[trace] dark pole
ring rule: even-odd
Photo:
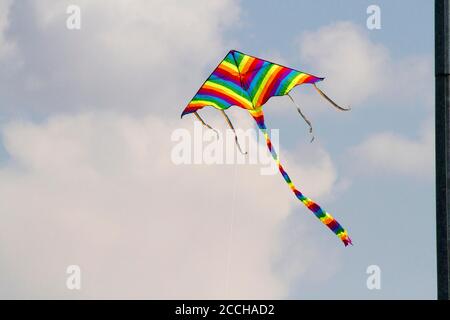
[[[435,138],[436,156],[436,226],[437,248],[437,270],[438,300],[449,300],[449,258],[450,244],[449,239],[450,231],[449,226],[450,214],[449,207],[450,193],[448,187],[450,180],[450,168],[449,113],[450,108],[449,91],[449,38],[450,34],[449,15],[449,0],[435,0],[435,91],[435,130],[436,134]]]

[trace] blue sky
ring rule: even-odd
[[[245,1],[223,0],[212,2],[135,1],[132,6],[121,1],[45,1],[41,2],[0,0],[0,105],[1,142],[0,147],[0,208],[5,222],[0,229],[0,297],[15,298],[224,298],[355,299],[436,299],[434,154],[433,2],[420,1]],[[226,51],[232,48],[326,78],[319,86],[342,105],[351,105],[352,112],[337,113],[308,86],[296,87],[291,93],[313,123],[316,141],[310,145],[306,126],[287,97],[272,98],[265,107],[267,127],[280,131],[279,155],[295,184],[328,210],[348,229],[355,245],[347,249],[295,200],[278,175],[262,176],[255,165],[174,165],[170,157],[174,143],[172,133],[181,128],[193,133],[193,119],[178,120],[182,109]],[[69,291],[64,287],[66,265],[79,264],[83,273],[83,289],[79,292]],[[67,6],[73,2],[81,8],[81,30],[66,29]],[[381,8],[381,30],[366,29],[367,7],[374,4]],[[368,290],[366,268],[377,264],[381,271],[381,290]],[[228,110],[236,128],[247,129],[255,126],[243,110]],[[201,111],[214,126],[224,131],[223,120],[212,109]]]
[[[340,272],[321,286],[300,283],[291,290],[290,297],[295,298],[435,298],[435,280],[434,213],[434,179],[432,175],[420,178],[402,175],[395,172],[369,176],[351,173],[352,168],[345,164],[352,161],[343,151],[351,145],[360,141],[375,132],[389,131],[417,140],[418,131],[425,118],[433,118],[433,105],[424,106],[422,102],[407,102],[389,98],[382,101],[373,96],[352,107],[355,115],[340,115],[323,112],[316,122],[317,135],[337,165],[342,176],[352,175],[352,187],[332,201],[333,212],[347,212],[346,223],[352,225],[356,245],[344,253],[344,261]],[[364,30],[364,35],[368,40],[386,47],[395,63],[412,55],[422,56],[432,61],[433,53],[433,6],[431,2],[417,1],[348,1],[344,2],[330,1],[317,1],[311,2],[285,1],[281,4],[273,1],[244,1],[243,14],[239,35],[236,39],[236,32],[231,31],[228,36],[236,40],[244,52],[263,53],[268,50],[279,52],[293,66],[305,70],[298,56],[297,37],[303,32],[341,21],[348,21],[364,29],[367,17],[366,8],[373,3],[381,8],[381,30]],[[277,119],[276,124],[281,129],[282,145],[291,146],[303,137],[291,128],[297,127],[299,119]],[[365,285],[365,268],[371,264],[379,264],[383,275],[383,286],[381,291],[369,291]],[[433,78],[409,80],[414,81],[428,81],[431,95],[433,88]],[[293,214],[291,223],[295,223],[297,216]],[[370,164],[364,170],[371,171]],[[384,70],[380,68],[379,73],[383,74]]]

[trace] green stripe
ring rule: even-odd
[[[287,87],[291,84],[295,77],[299,75],[301,73],[293,70],[292,70],[286,78],[282,81],[278,94],[282,95],[286,94]]]
[[[211,82],[222,86],[227,88],[234,92],[236,94],[247,100],[249,100],[249,97],[248,97],[246,92],[240,87],[237,86],[226,80],[225,80],[218,78],[217,79],[211,80]]]
[[[221,107],[222,108],[228,108],[229,106],[229,104],[225,102],[221,99],[220,98],[208,95],[209,96],[203,95],[196,95],[192,101],[210,101],[215,103]]]
[[[263,81],[269,76],[268,73],[275,65],[273,64],[271,64],[267,67],[265,67],[261,69],[261,70],[257,75],[257,76],[254,80],[255,84],[251,93],[252,97],[252,101],[254,105],[256,102],[255,100],[260,98],[256,96],[256,95],[261,86]],[[261,93],[263,91],[262,89]]]
[[[235,63],[233,55],[230,53],[225,57],[224,61],[226,61],[234,65],[235,65]]]
[[[242,54],[237,52],[234,52],[234,57],[236,61],[235,63],[237,64],[239,71],[241,71],[241,69],[239,67],[245,55]]]
[[[262,81],[263,81],[267,74],[270,69],[271,64],[267,64],[269,65],[265,66],[261,69],[257,73],[254,79],[253,80],[251,85],[249,89],[250,91],[249,93],[252,98],[252,102],[255,98],[255,95],[261,85]]]

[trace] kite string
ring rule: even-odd
[[[316,83],[313,83],[313,85],[317,92],[333,106],[337,109],[341,111],[348,111],[352,109],[350,107],[346,108],[344,108],[340,106],[336,103],[324,93],[321,89],[317,87]]]
[[[204,121],[200,116],[196,110],[194,113],[194,114],[196,117],[202,124],[204,126],[211,130],[213,130],[216,134],[217,138],[219,138],[219,132]]]
[[[236,164],[235,163],[233,182],[233,186],[231,206],[231,218],[230,222],[229,233],[227,253],[226,276],[226,285],[225,289],[227,297],[230,298],[230,294],[229,290],[230,284],[231,264],[232,254],[233,236],[234,230],[235,208],[236,196],[237,173],[237,169],[238,165]]]
[[[312,138],[310,142],[312,143],[313,142],[315,138],[313,132],[313,128],[311,123],[303,113],[301,110],[300,106],[295,102],[292,96],[288,93],[287,94],[288,96],[292,102],[296,105],[297,109],[298,112],[307,124],[309,127],[309,133],[311,134]]]
[[[310,199],[302,194],[295,186],[287,173],[283,168],[281,164],[278,156],[273,146],[267,131],[264,121],[264,116],[262,110],[249,110],[250,114],[252,115],[265,138],[267,146],[272,156],[278,167],[281,174],[288,185],[295,195],[308,209],[314,213],[317,218],[339,237],[345,246],[352,244],[351,240],[346,231],[331,215]]]
[[[220,110],[230,128],[233,132],[235,137],[235,142],[238,148],[241,153],[241,154],[246,155],[247,153],[246,151],[244,152],[241,147],[239,143],[237,135],[235,129],[228,116],[225,112],[224,110]]]

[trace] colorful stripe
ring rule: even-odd
[[[323,210],[320,206],[304,195],[296,188],[281,164],[277,154],[273,147],[264,122],[264,116],[261,107],[273,96],[279,96],[287,94],[295,86],[305,83],[314,83],[324,79],[273,63],[232,50],[226,56],[208,78],[184,110],[182,116],[196,111],[206,106],[211,106],[220,110],[224,110],[234,105],[248,110],[253,117],[265,137],[268,148],[284,179],[297,198],[311,211],[331,230],[340,238],[345,246],[352,243],[346,231],[330,214]]]
[[[297,198],[299,200],[323,223],[341,239],[345,246],[352,244],[352,242],[347,232],[329,213],[325,211],[316,203],[312,200],[301,193],[295,186],[289,176],[280,163],[279,158],[271,142],[264,120],[264,115],[262,109],[258,109],[249,111],[255,120],[258,126],[265,138],[267,146],[272,156],[278,167],[281,174],[288,185]]]
[[[199,90],[188,105],[183,111],[182,116],[196,111],[206,106],[211,106],[223,110],[227,109],[234,105],[249,110],[256,109],[265,104],[270,97],[285,95],[295,86],[305,83],[314,83],[323,79],[306,73],[289,68],[254,57],[232,50],[226,56],[216,68]]]

